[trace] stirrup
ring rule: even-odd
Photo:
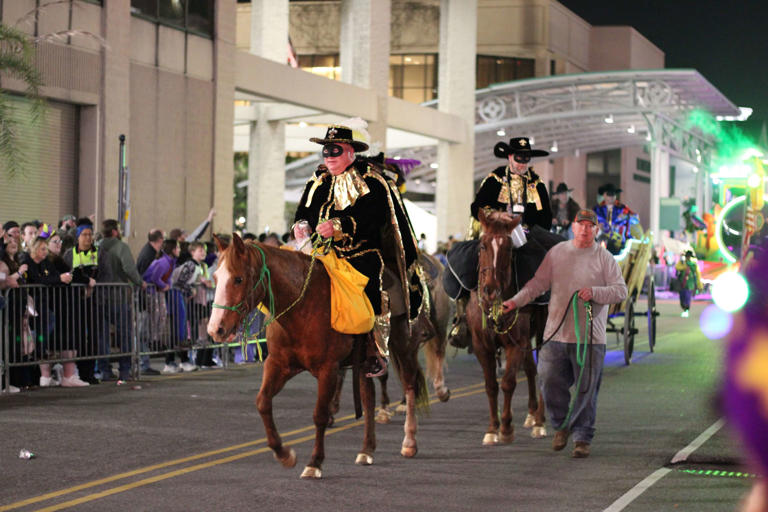
[[[366,362],[367,367],[370,371],[365,374],[366,378],[373,378],[382,376],[387,374],[388,370],[388,366],[386,360],[380,356],[377,352],[375,358],[369,358]]]

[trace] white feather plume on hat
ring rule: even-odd
[[[354,140],[366,143],[370,146],[371,141],[369,132],[367,130],[368,125],[366,121],[359,117],[354,117],[340,122],[339,125],[347,127],[352,130]]]

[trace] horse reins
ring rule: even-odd
[[[255,243],[250,245],[258,250],[262,258],[262,263],[259,278],[243,300],[235,306],[229,306],[212,303],[213,308],[229,310],[235,312],[242,318],[248,312],[243,309],[248,307],[247,304],[253,293],[260,284],[264,286],[268,300],[268,304],[267,308],[271,314],[275,311],[274,298],[271,282],[271,274],[266,262],[266,255],[262,248]],[[286,309],[268,319],[258,332],[257,337],[273,322],[284,315],[302,300],[308,287],[317,256],[317,249],[330,247],[332,239],[323,240],[319,234],[313,233],[310,237],[313,241],[313,250],[308,272],[299,295]],[[252,321],[244,322],[243,335],[243,339],[250,328]],[[266,275],[266,281],[263,280]]]

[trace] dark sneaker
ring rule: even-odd
[[[552,447],[554,451],[560,451],[564,449],[567,444],[570,432],[567,429],[563,430],[555,431],[555,435],[553,440]]]
[[[144,368],[146,369],[141,369],[141,374],[146,375],[161,375],[161,372],[155,369],[151,368]]]
[[[574,449],[572,453],[572,458],[585,458],[589,456],[590,452],[590,443],[580,441],[576,441]]]

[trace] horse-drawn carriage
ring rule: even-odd
[[[623,249],[619,254],[614,256],[621,269],[628,291],[627,297],[623,302],[612,305],[609,311],[607,332],[612,332],[616,334],[617,344],[623,344],[624,357],[626,365],[630,364],[634,346],[635,336],[639,331],[636,325],[636,317],[646,317],[647,321],[649,346],[652,353],[654,349],[656,334],[656,318],[658,314],[655,301],[655,288],[653,272],[647,273],[653,252],[653,241],[651,232],[647,232],[641,237],[628,239]],[[647,288],[646,292],[647,300],[647,311],[635,311],[635,309],[645,282],[646,274],[648,274]],[[624,318],[623,325],[618,326],[618,318]]]

